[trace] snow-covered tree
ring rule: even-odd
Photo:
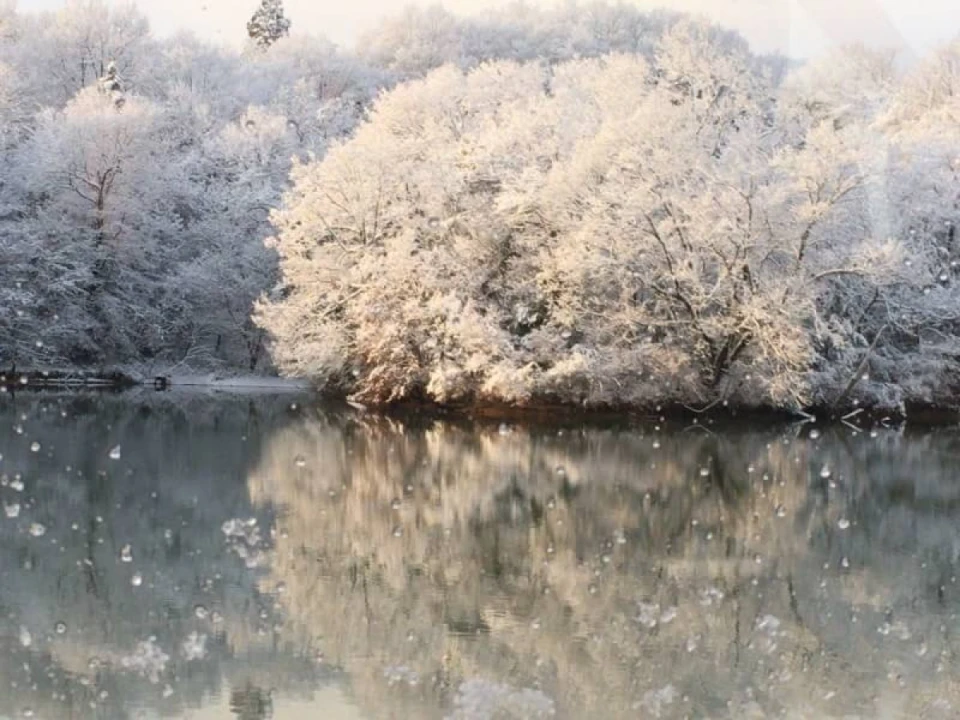
[[[892,232],[911,249],[906,270],[914,281],[910,287],[902,287],[894,297],[884,297],[870,309],[876,325],[886,326],[887,343],[881,346],[878,361],[890,382],[908,389],[908,395],[930,403],[942,401],[945,389],[955,386],[960,370],[957,365],[960,354],[960,240],[957,236],[960,217],[960,42],[956,41],[927,58],[893,89],[887,110],[877,122],[888,147],[883,200]]]
[[[0,317],[0,355],[36,364],[146,363],[265,369],[264,330],[273,333],[275,358],[283,368],[379,400],[420,397],[449,401],[716,402],[795,404],[864,401],[894,406],[957,385],[960,329],[954,280],[958,215],[957,45],[949,46],[903,77],[890,53],[849,47],[788,74],[784,58],[757,58],[738,34],[673,13],[598,3],[566,3],[552,10],[523,3],[462,19],[439,8],[411,9],[385,21],[348,54],[319,37],[291,36],[281,3],[265,0],[251,23],[253,41],[270,52],[237,52],[182,35],[156,41],[133,5],[73,0],[60,11],[33,15],[0,0],[0,303],[16,310]],[[288,189],[271,243],[268,217]],[[249,310],[265,294],[258,327]]]
[[[281,38],[289,35],[291,24],[290,20],[285,16],[282,0],[261,0],[260,5],[254,13],[247,25],[248,34],[252,41],[261,49],[267,49]]]
[[[339,52],[321,38],[284,39],[269,53],[243,54],[210,46],[184,34],[155,44],[135,11],[90,0],[44,15],[18,14],[4,4],[4,28],[14,28],[0,39],[0,242],[3,303],[12,310],[1,321],[0,358],[18,357],[23,365],[61,365],[111,363],[221,367],[268,369],[259,329],[250,320],[252,300],[275,284],[275,252],[264,246],[268,213],[285,188],[292,157],[324,152],[330,141],[351,131],[385,75]]]
[[[130,90],[140,91],[140,78],[149,71],[147,58],[152,50],[153,42],[149,35],[149,25],[144,15],[132,4],[111,4],[101,0],[70,0],[62,10],[31,19],[35,26],[24,39],[24,51],[30,53],[23,67],[30,84],[42,93],[45,104],[62,106],[84,88],[94,85],[107,74],[108,65],[112,62]]]
[[[19,32],[19,18],[16,12],[16,0],[2,0],[0,3],[0,42],[10,42],[16,39]]]
[[[150,301],[157,269],[164,263],[163,241],[177,229],[163,209],[159,186],[164,183],[163,145],[157,141],[156,109],[150,102],[134,97],[118,105],[116,97],[96,87],[81,92],[62,112],[49,111],[41,117],[30,141],[21,149],[29,203],[29,218],[22,225],[34,249],[55,276],[46,280],[36,277],[32,281],[40,291],[46,285],[51,297],[37,306],[36,312],[60,315],[75,335],[69,346],[60,346],[64,356],[78,362],[122,356],[161,346],[162,323]],[[49,304],[62,292],[71,287],[76,296]],[[80,312],[85,317],[71,326],[68,316]],[[55,257],[64,257],[60,268],[52,262]]]
[[[265,246],[263,240],[269,233],[269,213],[278,201],[297,146],[297,138],[286,119],[261,108],[252,107],[239,119],[208,140],[199,172],[206,177],[218,178],[195,198],[194,210],[198,215],[190,231],[198,243],[194,258],[184,264],[175,281],[188,300],[196,342],[216,358],[227,358],[239,368],[253,372],[268,364],[264,333],[251,319],[253,303],[259,295],[276,284],[276,253]]]
[[[0,148],[8,149],[21,139],[29,127],[33,112],[28,99],[29,94],[14,69],[9,65],[0,62]]]
[[[101,92],[109,96],[119,110],[125,102],[123,87],[119,77],[116,65],[112,60],[107,66],[106,74],[99,80],[99,88]]]
[[[320,38],[298,35],[279,40],[268,53],[257,53],[250,56],[242,71],[245,93],[251,105],[270,107],[276,113],[285,117],[298,139],[300,156],[312,151],[322,155],[329,143],[352,132],[378,89],[389,83],[386,74],[338,51],[333,45]]]
[[[851,97],[855,122],[834,122],[838,115],[777,113],[778,91],[745,50],[704,24],[682,21],[668,29],[648,64],[634,55],[540,66],[497,63],[466,72],[444,67],[381,98],[353,139],[333,149],[323,161],[295,168],[293,189],[275,218],[284,282],[281,297],[262,306],[261,321],[275,337],[275,358],[283,369],[354,391],[360,399],[381,402],[421,396],[438,401],[637,403],[671,400],[702,405],[722,401],[789,406],[848,400],[871,353],[896,357],[903,339],[883,344],[884,325],[918,317],[930,251],[901,236],[875,208],[889,181],[890,167],[876,162],[872,120],[880,107],[864,87]],[[866,384],[874,400],[896,406],[915,391],[900,392],[891,367]],[[881,96],[891,76],[879,62],[877,91]],[[886,308],[886,320],[873,320],[878,307]]]
[[[884,109],[898,80],[895,64],[895,54],[891,51],[875,50],[860,46],[852,46],[830,51],[824,56],[811,61],[790,74],[778,98],[782,122],[786,128],[790,119],[805,126],[822,122],[832,122],[838,129],[849,124],[869,122]]]

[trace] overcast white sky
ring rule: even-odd
[[[870,44],[897,46],[916,56],[960,34],[960,0],[626,0],[642,7],[664,7],[701,13],[743,32],[758,51],[779,50],[795,57],[809,57],[832,45],[860,41]],[[245,24],[260,0],[135,0],[148,16],[156,32],[164,35],[184,26],[205,37],[222,42],[241,42],[245,37]],[[406,4],[406,0],[284,0],[288,15],[298,31],[324,35],[343,45],[351,46],[358,34],[375,24],[382,17],[396,13]],[[512,0],[443,0],[440,4],[457,13],[475,13],[494,7],[509,4]],[[64,5],[68,0],[18,0],[20,10],[55,9]],[[532,4],[548,5],[559,0],[526,0]]]

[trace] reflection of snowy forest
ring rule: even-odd
[[[263,525],[263,547],[270,543],[271,510],[252,511],[244,478],[271,429],[284,421],[290,400],[249,406],[248,402],[128,405],[108,398],[80,398],[4,405],[0,412],[5,432],[0,440],[0,496],[5,512],[0,518],[0,605],[3,609],[0,713],[18,717],[26,708],[43,718],[133,718],[137,707],[153,708],[175,717],[185,708],[206,705],[212,694],[236,689],[238,701],[284,683],[287,695],[314,691],[331,673],[277,647],[273,633],[279,618],[271,597],[257,592],[256,556],[246,563],[220,528],[226,519],[257,517]],[[114,461],[109,453],[119,445],[121,457]]]
[[[459,19],[441,10],[410,10],[386,21],[347,53],[287,22],[279,0],[269,0],[250,22],[250,47],[235,54],[186,35],[158,40],[133,8],[85,0],[52,15],[21,14],[0,0],[0,304],[0,363],[54,366],[143,365],[290,371],[371,400],[630,402],[802,404],[931,402],[954,393],[958,367],[957,237],[960,140],[960,46],[954,43],[904,71],[885,52],[851,48],[796,68],[782,58],[756,57],[737,34],[666,12],[643,12],[621,5],[583,4],[550,11],[516,7],[474,19]]]
[[[195,401],[186,409],[163,400],[49,400],[3,406],[0,423],[21,429],[0,440],[1,502],[18,513],[0,516],[1,685],[0,713],[30,707],[41,717],[69,717],[96,701],[101,717],[120,717],[133,706],[173,715],[232,691],[236,709],[310,697],[333,683],[368,717],[539,717],[552,710],[560,717],[772,717],[954,717],[960,704],[955,626],[960,604],[956,534],[960,493],[954,471],[959,439],[952,430],[920,435],[899,431],[810,433],[793,428],[733,431],[725,436],[674,429],[517,429],[429,422],[411,424],[291,408],[290,401]]]

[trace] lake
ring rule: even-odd
[[[454,718],[957,718],[960,712],[960,429],[891,427],[666,423],[655,417],[620,425],[516,425],[386,417],[320,407],[306,397],[158,395],[20,395],[0,401],[0,717],[257,719]]]

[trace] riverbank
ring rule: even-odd
[[[19,371],[12,367],[9,371],[0,372],[0,392],[11,392],[36,390],[52,388],[67,389],[127,390],[142,384],[137,378],[119,371],[107,371],[101,372],[70,370],[29,370]]]
[[[358,411],[402,418],[419,417],[451,418],[463,417],[494,422],[510,423],[565,424],[586,420],[602,423],[624,421],[683,423],[690,426],[709,427],[732,423],[786,423],[793,422],[846,424],[858,428],[899,425],[906,423],[929,426],[960,424],[960,408],[930,404],[912,403],[899,410],[850,406],[840,407],[811,407],[796,411],[770,407],[736,407],[719,404],[702,410],[675,403],[646,406],[623,405],[609,406],[585,406],[572,403],[544,402],[513,405],[504,403],[447,404],[424,401],[409,401],[385,405],[370,405],[353,402],[340,395],[325,393],[324,398],[333,402],[345,402]]]
[[[836,407],[816,406],[795,410],[771,407],[747,407],[715,403],[702,409],[675,403],[643,406],[626,404],[619,405],[585,406],[577,403],[545,400],[516,404],[490,402],[446,404],[425,400],[410,400],[389,404],[367,404],[356,402],[341,393],[317,391],[317,397],[327,402],[349,406],[355,411],[404,418],[444,418],[461,417],[503,423],[567,424],[583,421],[606,423],[623,421],[660,422],[670,421],[708,428],[717,424],[752,422],[802,422],[843,423],[856,427],[871,427],[906,423],[933,426],[960,423],[960,404],[909,403],[898,409],[862,407],[849,403]],[[159,391],[214,392],[249,394],[311,393],[317,389],[309,380],[266,376],[233,376],[215,374],[169,374],[146,375],[119,370],[97,371],[60,370],[17,371],[0,373],[0,393],[48,390],[86,390],[120,392],[143,388]]]
[[[223,376],[212,373],[185,375],[169,374],[145,375],[117,370],[102,371],[56,370],[31,370],[19,371],[15,369],[0,373],[0,392],[18,392],[48,390],[69,390],[126,391],[140,387],[149,388],[158,391],[170,391],[178,389],[190,389],[194,391],[202,389],[228,391],[238,393],[248,392],[259,393],[308,392],[312,386],[308,381],[264,376]]]

